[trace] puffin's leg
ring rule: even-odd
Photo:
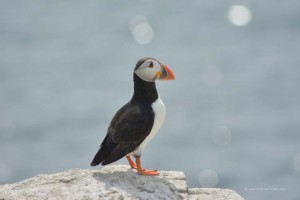
[[[158,174],[157,170],[147,170],[142,168],[141,165],[140,158],[136,158],[137,170],[139,174],[144,175],[157,176],[159,173]]]
[[[130,168],[137,169],[137,165],[134,163],[129,155],[126,156],[126,157],[128,161],[130,166],[132,167]]]

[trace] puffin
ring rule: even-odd
[[[175,77],[172,71],[165,65],[153,58],[149,57],[144,57],[139,60],[136,65],[133,72],[134,90],[133,95],[129,102],[119,109],[114,116],[110,123],[105,137],[91,163],[91,166],[102,165],[106,165],[114,162],[124,157],[126,157],[131,168],[135,169],[141,175],[155,176],[159,174],[157,170],[148,170],[143,168],[141,164],[141,158],[142,152],[148,143],[152,140],[163,124],[166,114],[166,108],[157,91],[156,86],[156,80],[174,80]],[[135,157],[135,162],[130,158]]]

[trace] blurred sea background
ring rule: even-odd
[[[158,90],[167,108],[167,118],[161,130],[145,150],[142,159],[145,168],[165,170],[183,170],[187,176],[189,187],[217,187],[233,189],[247,199],[300,199],[300,89],[300,2],[296,0],[280,1],[238,0],[230,1],[202,0],[180,1],[107,1],[0,1],[0,184],[11,183],[42,173],[53,173],[72,168],[88,168],[91,161],[106,133],[107,126],[117,110],[131,98],[133,90],[132,73],[137,60],[145,56],[152,56],[163,62],[173,70],[177,80],[157,83]],[[128,163],[123,159],[117,163]]]

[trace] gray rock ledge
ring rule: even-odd
[[[110,165],[99,170],[77,169],[73,169],[54,174],[42,174],[17,183],[11,184],[0,185],[0,200],[76,200],[119,200],[128,199],[171,200],[181,199],[200,200],[242,200],[244,199],[233,190],[213,188],[196,188],[188,189],[186,177],[183,172],[175,171],[160,171],[160,176],[140,176],[127,165]]]

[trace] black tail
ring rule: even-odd
[[[109,136],[106,136],[94,158],[90,165],[93,166],[99,165],[101,163],[110,156],[111,152],[114,150],[117,145],[116,143],[107,141],[108,137]]]
[[[124,144],[121,143],[117,144],[113,151],[101,164],[104,165],[106,165],[114,162],[120,159],[125,156],[132,151],[133,151],[132,145],[133,147],[133,145],[129,143],[130,144],[122,143]]]

